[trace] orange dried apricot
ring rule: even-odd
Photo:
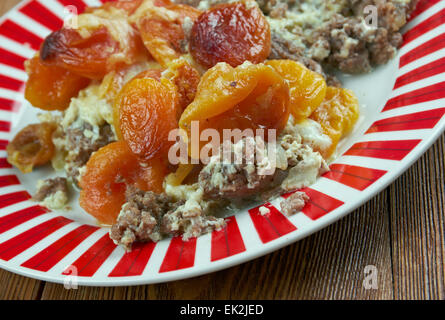
[[[276,129],[278,135],[285,126],[289,117],[289,90],[288,86],[282,77],[270,67],[263,64],[247,64],[234,68],[225,63],[219,63],[204,74],[198,87],[196,98],[187,108],[182,115],[179,124],[190,136],[192,121],[199,121],[199,131],[209,128],[217,129],[220,134],[226,129],[238,129],[242,130],[249,129]]]
[[[138,60],[141,56],[146,55],[145,49],[137,32],[128,25],[128,30],[125,30],[125,39],[121,39],[125,47],[117,40],[112,35],[105,25],[93,30],[80,30],[84,33],[88,33],[88,37],[83,37],[79,30],[63,28],[50,34],[45,40],[40,51],[40,56],[44,64],[54,66],[62,67],[74,73],[91,79],[100,80],[109,72],[117,69],[123,65],[129,65]]]
[[[182,26],[185,18],[187,17],[194,21],[200,15],[201,11],[189,6],[183,5],[169,5],[164,8],[169,14],[161,15],[155,11],[151,11],[141,18],[137,23],[138,28],[145,46],[153,57],[163,66],[166,67],[168,63],[178,58],[182,51],[182,44],[186,36]]]
[[[25,63],[27,73],[29,77],[25,89],[25,98],[34,106],[41,109],[50,111],[57,110],[63,111],[68,108],[72,97],[76,97],[80,90],[86,87],[90,83],[89,79],[77,75],[67,70],[53,66],[46,66],[41,63],[40,58],[37,56]]]
[[[190,51],[194,59],[207,68],[213,67],[217,62],[225,62],[235,67],[246,61],[254,63],[259,63],[264,61],[269,56],[271,48],[271,36],[269,24],[261,11],[255,3],[250,1],[245,3],[241,2],[218,5],[203,13],[194,24],[190,41]]]
[[[140,164],[136,156],[131,152],[123,141],[119,141],[110,144],[100,149],[95,153],[91,157],[86,165],[86,169],[80,180],[80,185],[81,189],[79,202],[82,208],[103,224],[108,225],[115,223],[117,217],[125,200],[125,193],[128,186],[133,185],[145,191],[153,191],[159,193],[163,191],[162,184],[167,171],[165,161],[157,160],[153,160],[143,165]]]
[[[290,110],[296,122],[300,122],[308,118],[312,113],[323,101],[326,95],[326,82],[321,75],[308,69],[298,62],[290,60],[272,60],[265,63],[271,66],[288,82],[290,90]]]
[[[164,189],[163,186],[164,179],[169,172],[169,168],[167,160],[163,158],[156,158],[145,162],[141,164],[135,181],[135,186],[140,189],[146,191],[152,191],[156,193],[162,193]]]
[[[175,87],[166,79],[162,78],[161,82],[151,78],[145,78],[131,80],[122,90],[119,94],[116,100],[115,110],[118,114],[120,131],[122,138],[135,155],[140,159],[145,161],[166,153],[171,144],[168,140],[169,132],[178,127],[177,113],[178,115],[178,97]]]
[[[134,174],[140,168],[137,159],[126,146],[124,142],[114,142],[100,149],[92,155],[86,165],[86,169],[82,176],[79,184],[81,188],[79,203],[81,207],[99,221],[104,224],[110,225],[114,223],[120,211],[121,207],[125,202],[125,193],[128,183],[133,183]]]
[[[194,100],[200,80],[200,75],[198,71],[193,67],[184,59],[177,59],[170,63],[169,62],[166,72],[164,72],[164,76],[169,80],[176,86],[179,96],[179,104],[180,112],[182,113],[189,104]],[[178,120],[181,115],[180,113],[179,115]]]
[[[324,101],[314,112],[310,117],[312,119],[320,124],[325,134],[331,138],[332,144],[328,150],[319,150],[325,158],[329,158],[335,151],[340,139],[350,132],[357,121],[359,116],[359,104],[358,100],[352,91],[347,89],[332,87],[327,87],[326,96]]]
[[[8,145],[7,148],[8,157],[7,159],[9,163],[15,166],[23,173],[31,173],[34,167],[46,164],[53,158],[55,151],[55,147],[52,140],[52,136],[57,127],[54,123],[44,122],[39,124],[33,124],[29,125],[20,131]]]

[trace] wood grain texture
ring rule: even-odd
[[[82,287],[77,290],[65,290],[63,286],[26,278],[0,270],[0,299],[216,299],[445,299],[445,226],[444,153],[445,135],[440,140],[410,169],[392,185],[366,204],[337,223],[299,242],[263,257],[239,266],[201,277],[158,285],[110,288],[96,288]],[[363,285],[364,269],[368,265],[374,265],[378,271],[378,289],[366,290]],[[0,15],[17,4],[20,0],[0,0]]]

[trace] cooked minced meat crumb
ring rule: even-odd
[[[406,24],[410,14],[415,7],[417,0],[342,0],[328,1],[314,0],[310,1],[282,0],[259,0],[259,4],[268,17],[272,32],[272,58],[288,58],[300,61],[313,70],[318,71],[316,63],[335,68],[347,73],[362,73],[369,72],[374,65],[384,64],[394,57],[397,49],[402,44],[401,28]],[[370,5],[376,6],[378,15],[377,27],[373,27],[365,22],[367,14],[364,9]]]
[[[257,195],[274,187],[279,186],[286,177],[287,162],[285,158],[284,151],[280,146],[275,153],[275,160],[268,156],[267,151],[267,144],[263,144],[260,148],[256,140],[250,137],[242,139],[236,143],[225,143],[221,145],[219,154],[212,157],[209,162],[199,174],[199,184],[202,187],[207,198],[242,199]],[[226,145],[230,158],[223,159],[224,149]],[[239,157],[239,162],[235,161],[236,157]],[[248,155],[252,160],[247,160]],[[275,169],[270,170],[274,165]]]
[[[126,195],[126,202],[123,206],[116,223],[112,227],[110,231],[110,237],[117,244],[121,245],[127,249],[131,249],[132,243],[137,242],[158,241],[162,239],[160,222],[162,221],[162,217],[169,211],[180,205],[180,203],[175,202],[172,198],[164,194],[158,194],[151,192],[146,192],[133,188],[128,188]]]
[[[77,186],[80,176],[79,170],[87,163],[93,152],[94,152],[114,141],[115,141],[115,136],[110,125],[109,124],[105,124],[99,128],[99,132],[97,136],[90,136],[85,132],[92,132],[93,129],[91,125],[85,122],[81,128],[67,128],[64,133],[65,144],[65,148],[67,152],[65,169],[68,176]]]
[[[182,239],[186,240],[192,237],[197,237],[205,233],[224,227],[225,223],[224,219],[207,215],[208,207],[200,201],[203,191],[198,189],[187,201],[177,201],[170,196],[163,194],[158,194],[151,192],[146,192],[133,188],[129,188],[126,193],[126,198],[127,202],[124,204],[116,222],[112,227],[110,231],[110,238],[117,244],[122,246],[128,250],[131,250],[132,244],[136,242],[160,241],[165,236],[171,235],[176,236],[182,235]]]
[[[46,207],[50,209],[61,209],[65,208],[68,202],[68,192],[67,179],[62,177],[55,178],[43,180],[39,180],[37,186],[37,191],[32,200],[40,203]]]
[[[309,198],[306,193],[302,192],[295,192],[287,198],[281,201],[280,205],[281,209],[282,212],[288,216],[294,215],[295,214],[301,211],[309,200]]]

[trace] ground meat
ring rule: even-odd
[[[67,150],[68,154],[65,159],[66,163],[65,168],[68,177],[77,185],[80,177],[79,171],[88,161],[92,154],[94,152],[116,140],[110,124],[106,124],[100,127],[97,138],[91,137],[87,137],[85,134],[85,130],[92,131],[92,126],[85,122],[81,128],[69,128],[64,131],[65,145],[65,149]]]
[[[225,226],[225,221],[221,218],[217,218],[213,216],[206,215],[200,206],[189,209],[185,204],[174,211],[169,212],[163,217],[162,226],[162,232],[175,236],[182,235],[183,239],[186,240],[193,237],[197,237],[203,234],[211,232],[214,230],[220,229]]]
[[[110,237],[116,244],[121,245],[129,251],[133,243],[136,242],[158,241],[162,239],[161,226],[162,217],[168,212],[178,207],[180,203],[175,202],[172,198],[164,194],[156,194],[152,192],[146,192],[132,188],[128,188],[126,195],[127,203],[124,204],[116,222],[112,227],[110,231]]]
[[[264,162],[258,160],[259,148],[253,138],[244,138],[236,144],[231,144],[230,149],[230,159],[233,161],[224,161],[222,157],[224,146],[221,146],[219,155],[215,156],[211,159],[210,163],[206,165],[199,175],[199,184],[203,189],[207,198],[242,199],[254,196],[280,185],[286,177],[287,161],[283,166],[277,151],[277,167],[272,172],[261,172],[262,165],[270,160],[267,156],[267,154],[263,156]],[[246,157],[247,153],[245,148],[249,148],[249,145],[256,150],[251,153],[255,157],[255,161],[247,161]],[[234,162],[236,152],[240,152],[241,160],[239,163]],[[242,145],[235,151],[240,143]],[[284,149],[280,152],[284,155]]]
[[[37,185],[37,190],[36,194],[32,198],[33,201],[40,202],[44,205],[50,209],[61,209],[67,205],[68,199],[68,193],[67,178],[58,177],[52,179],[40,180]]]
[[[197,237],[205,233],[224,227],[225,223],[224,219],[207,215],[209,208],[207,203],[201,201],[202,195],[202,189],[198,189],[191,195],[187,201],[177,201],[170,196],[163,194],[156,194],[152,192],[146,192],[133,188],[129,188],[126,193],[127,202],[123,206],[116,223],[112,227],[110,231],[110,238],[117,244],[122,246],[127,250],[131,250],[133,243],[138,242],[159,241],[165,236],[181,236],[185,240],[193,237]]]
[[[277,32],[272,32],[271,39],[271,53],[268,59],[288,59],[300,62],[309,69],[322,75],[327,81],[328,85],[337,87],[341,86],[340,81],[333,75],[325,72],[321,64],[307,56],[304,51],[301,47],[297,46],[291,41],[284,38]]]
[[[390,0],[344,0],[344,9],[339,12],[333,12],[331,17],[319,25],[314,26],[310,24],[301,26],[295,26],[289,29],[289,25],[284,29],[278,24],[272,24],[272,49],[271,58],[293,59],[302,63],[312,70],[323,74],[328,81],[335,85],[339,84],[337,80],[329,76],[330,69],[337,69],[343,72],[353,74],[370,72],[373,66],[385,64],[395,56],[397,49],[402,43],[402,37],[399,30],[406,24],[410,14],[415,7],[417,0],[406,1]],[[288,14],[284,7],[293,13],[299,13],[305,1],[261,0],[260,5],[264,12],[269,15],[272,21],[286,21]],[[365,21],[367,14],[364,9],[369,5],[377,7],[378,17],[377,27],[369,26]],[[287,37],[285,41],[281,34],[290,33],[295,35],[294,39]]]
[[[309,197],[303,192],[295,192],[290,196],[282,201],[280,202],[281,211],[288,216],[294,215],[302,210],[307,202],[309,201]]]

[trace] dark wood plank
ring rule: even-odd
[[[395,299],[445,299],[445,189],[445,171],[444,167],[445,161],[444,151],[445,135],[410,169],[390,187],[390,213],[392,236],[392,246],[394,270]]]
[[[17,275],[0,269],[0,300],[36,300],[40,299],[40,296],[44,286],[44,282]]]

